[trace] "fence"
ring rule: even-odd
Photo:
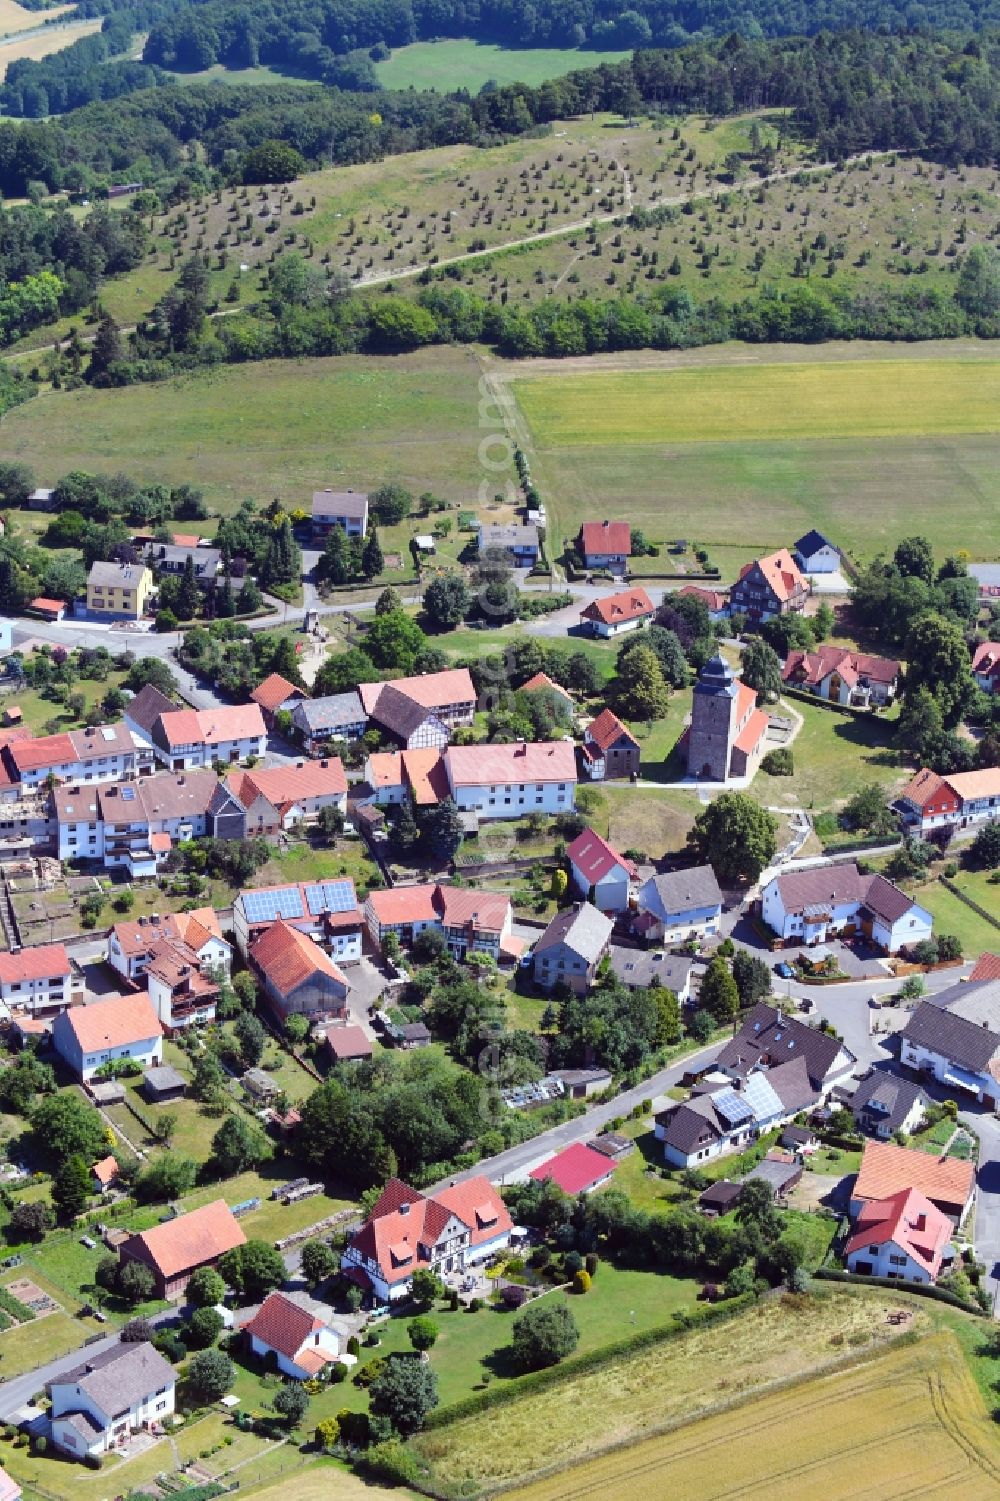
[[[358,1211],[352,1208],[340,1211],[299,1230],[275,1242],[275,1248],[280,1251],[284,1251],[298,1244],[332,1229],[350,1219],[358,1219]]]

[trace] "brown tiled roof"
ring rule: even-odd
[[[401,739],[406,740],[433,715],[434,711],[426,708],[411,695],[388,683],[382,687],[372,711],[371,717],[391,733]]]
[[[761,1001],[748,1013],[735,1037],[724,1045],[717,1056],[716,1062],[721,1067],[742,1075],[761,1065],[771,1068],[800,1056],[805,1058],[810,1081],[818,1089],[824,1082],[843,1046],[838,1039],[783,1014],[772,1006]]]
[[[914,904],[912,898],[904,893],[893,883],[881,875],[871,877],[865,895],[865,904],[872,913],[892,925],[906,914]]]
[[[621,738],[625,738],[638,748],[638,742],[633,734],[609,708],[605,707],[587,727],[585,732],[587,737],[605,751]]]
[[[249,952],[252,960],[281,996],[286,996],[316,975],[325,975],[347,989],[347,981],[328,955],[306,934],[280,918],[268,926],[252,945]]]
[[[143,686],[129,702],[125,711],[128,719],[139,726],[147,735],[151,734],[153,726],[161,714],[174,712],[177,707],[163,692],[150,683]]]
[[[310,1335],[324,1329],[323,1321],[280,1292],[276,1291],[269,1294],[255,1314],[243,1327],[244,1333],[254,1336],[269,1347],[293,1361]]]
[[[222,1198],[131,1237],[127,1245],[140,1244],[163,1279],[169,1279],[220,1256],[229,1250],[246,1243],[246,1236]]]

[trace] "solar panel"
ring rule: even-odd
[[[121,798],[126,801],[131,801],[135,799],[135,789],[130,787],[123,787],[121,790]]]
[[[307,885],[304,889],[308,910],[311,915],[318,915],[324,912],[336,913],[350,911],[357,905],[353,882],[340,880]]]
[[[299,918],[305,915],[298,887],[263,888],[242,893],[242,902],[247,919],[251,924],[275,921],[278,917],[287,918]]]
[[[752,1120],[754,1116],[753,1110],[747,1101],[733,1090],[725,1089],[712,1096],[712,1102],[719,1114],[732,1125],[738,1124]]]

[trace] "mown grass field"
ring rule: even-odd
[[[982,952],[1000,950],[1000,931],[989,923],[940,882],[936,880],[912,889],[915,898],[934,918],[935,933],[955,934],[961,940],[964,956],[975,959]],[[956,883],[965,891],[989,911],[1000,912],[1000,895],[997,887],[990,887],[983,881],[983,890],[978,890],[974,878],[961,872]]]
[[[859,1368],[816,1379],[758,1399],[749,1410],[739,1406],[673,1433],[633,1445],[508,1494],[517,1501],[557,1501],[600,1495],[611,1501],[640,1501],[665,1495],[683,1496],[685,1501],[715,1501],[738,1497],[743,1501],[797,1501],[817,1496],[829,1501],[851,1501],[859,1495],[877,1495],[884,1501],[917,1494],[926,1501],[942,1501],[958,1492],[968,1501],[989,1501],[1000,1487],[1000,1448],[954,1338],[941,1333],[915,1347],[909,1344]]]
[[[388,89],[433,89],[444,93],[464,88],[475,94],[488,80],[503,84],[518,82],[536,86],[574,70],[622,60],[631,54],[627,51],[601,51],[539,48],[517,49],[463,39],[444,39],[434,42],[419,42],[394,50],[390,58],[376,64],[375,71],[381,86]]]
[[[64,49],[76,41],[99,30],[101,25],[100,19],[70,20],[63,24],[42,27],[43,13],[35,13],[32,24],[40,29],[29,34],[13,35],[10,40],[0,40],[0,78],[5,77],[8,66],[13,62],[22,59],[38,60]],[[16,32],[24,33],[26,29],[17,24]],[[0,35],[3,30],[3,18],[0,14]],[[14,17],[15,23],[19,22],[19,17]]]

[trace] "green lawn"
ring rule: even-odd
[[[807,1159],[807,1169],[820,1174],[840,1178],[858,1171],[860,1167],[861,1152],[822,1147]]]
[[[750,789],[757,800],[771,806],[801,806],[809,810],[837,810],[862,785],[876,781],[890,791],[903,784],[909,773],[899,766],[892,742],[895,714],[886,717],[842,715],[797,698],[788,699],[789,708],[802,717],[803,725],[791,746],[795,770],[793,776],[773,778],[759,770]],[[784,712],[779,704],[777,712]]]
[[[909,888],[917,901],[933,915],[936,934],[954,934],[959,938],[965,957],[975,958],[984,951],[997,951],[1000,947],[1000,932],[939,882],[935,880],[926,885]],[[989,901],[983,903],[989,910]]]
[[[464,88],[475,94],[490,80],[501,85],[518,82],[536,86],[577,69],[596,67],[603,63],[614,63],[631,55],[626,51],[581,51],[573,49],[516,49],[462,39],[447,39],[434,42],[419,42],[394,50],[390,58],[375,65],[380,86],[389,89],[434,89],[444,93]]]
[[[22,723],[39,736],[50,721],[56,721],[55,729],[60,732],[81,727],[89,710],[104,697],[111,688],[120,686],[126,674],[112,671],[105,681],[79,679],[73,683],[70,693],[83,695],[84,705],[81,715],[75,716],[61,703],[35,689],[24,686],[0,697],[0,718],[8,707],[16,705],[21,709]],[[30,622],[25,621],[26,628],[30,630]],[[112,649],[118,649],[112,641]]]
[[[459,629],[434,638],[434,642],[451,658],[473,658],[508,649],[519,634],[517,626],[493,630]],[[614,676],[616,654],[619,643],[597,641],[585,637],[557,638],[556,645],[568,654],[581,652],[594,663],[607,680]]]
[[[619,1161],[612,1181],[613,1187],[626,1193],[635,1207],[646,1210],[664,1209],[677,1202],[692,1201],[693,1195],[674,1178],[662,1178],[652,1170],[661,1168],[664,1163],[662,1143],[656,1140],[650,1115],[641,1119],[626,1121],[621,1131],[635,1140],[636,1148],[631,1154]]]

